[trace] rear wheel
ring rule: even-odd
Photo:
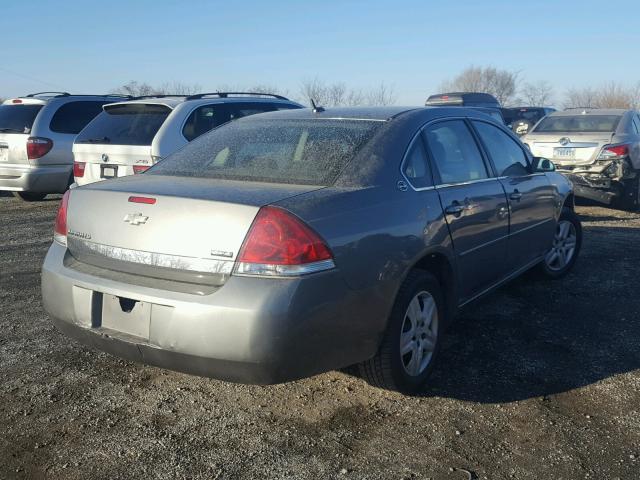
[[[359,364],[359,374],[371,384],[382,388],[410,393],[417,392],[423,388],[431,372],[440,347],[440,338],[445,319],[445,311],[442,293],[438,281],[428,272],[416,270],[411,272],[400,288],[389,319],[387,329],[377,354],[371,359]]]
[[[42,201],[46,196],[48,194],[44,193],[22,192],[13,192],[13,195],[18,198],[26,202]]]
[[[581,247],[582,237],[582,231],[580,219],[575,212],[567,208],[564,208],[558,221],[551,249],[546,254],[540,266],[540,270],[546,277],[553,278],[559,278],[565,275],[573,268]]]

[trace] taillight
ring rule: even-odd
[[[623,157],[628,155],[629,151],[629,144],[620,144],[622,145],[609,146],[605,146],[600,153],[598,157],[599,160],[607,160],[619,157]]]
[[[78,178],[82,178],[84,175],[86,166],[86,162],[74,162],[73,169],[73,171],[74,177]]]
[[[135,165],[134,164],[133,169],[134,174],[139,174],[144,172],[150,168],[150,166],[148,165]]]
[[[27,140],[27,155],[28,159],[36,159],[40,158],[45,155],[51,150],[53,146],[53,142],[51,139],[40,137],[29,137]]]
[[[67,190],[64,194],[61,201],[57,214],[55,221],[54,232],[54,240],[61,244],[66,246],[67,242],[67,215],[68,201],[70,193],[70,190]]]
[[[235,270],[235,274],[254,275],[293,276],[306,274],[331,269],[335,267],[332,254],[329,248],[316,232],[291,213],[276,207],[263,207],[258,212],[239,252]]]

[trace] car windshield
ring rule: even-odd
[[[277,183],[324,185],[332,184],[346,165],[372,136],[381,123],[376,121],[319,119],[315,120],[281,119],[260,120],[252,119],[247,121],[239,120],[223,126],[200,137],[152,168],[149,174],[201,177]]]
[[[588,132],[611,132],[615,131],[621,118],[621,115],[588,115],[581,114],[577,115],[567,115],[549,116],[543,119],[533,131],[537,133]]]
[[[150,145],[159,129],[172,111],[169,107],[159,104],[148,104],[133,103],[106,106],[103,111],[80,132],[75,143],[101,143],[121,145]]]
[[[39,104],[13,104],[9,105],[0,105],[0,133],[16,133],[29,134],[38,113],[43,105]]]

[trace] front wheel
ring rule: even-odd
[[[557,223],[556,230],[553,240],[552,246],[545,256],[540,266],[540,270],[543,275],[549,278],[559,278],[565,275],[573,268],[580,250],[582,241],[582,231],[580,219],[575,212],[567,208],[564,208]]]
[[[26,202],[30,202],[41,201],[46,197],[47,193],[39,193],[27,192],[17,191],[12,193],[14,196]]]
[[[423,388],[431,372],[440,347],[440,339],[445,320],[445,308],[439,282],[426,271],[414,270],[408,276],[400,288],[389,319],[386,332],[376,355],[371,359],[359,364],[359,374],[372,385],[387,389],[410,393],[415,393]]]

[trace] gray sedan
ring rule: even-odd
[[[350,365],[373,385],[413,393],[424,386],[438,354],[443,332],[459,308],[533,267],[552,279],[567,274],[576,260],[581,244],[581,225],[574,211],[571,185],[546,159],[533,158],[511,131],[472,109],[446,107],[413,109],[397,108],[298,110],[264,114],[241,119],[202,136],[143,174],[73,189],[64,196],[56,221],[54,240],[42,267],[43,304],[58,328],[82,342],[125,358],[199,375],[240,382],[264,384],[282,382]]]

